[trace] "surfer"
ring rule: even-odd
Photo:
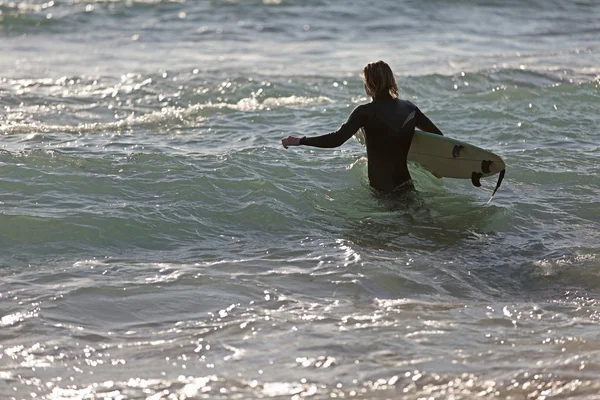
[[[360,128],[364,128],[368,162],[368,174],[370,185],[379,191],[390,192],[405,186],[412,187],[410,174],[407,165],[407,156],[416,127],[430,133],[444,135],[412,102],[398,98],[398,86],[394,75],[388,64],[382,61],[366,64],[361,74],[367,96],[373,98],[370,103],[361,105],[354,109],[346,122],[336,131],[325,135],[310,137],[289,136],[282,139],[283,148],[302,145],[324,148],[334,148],[340,146],[355,134]]]

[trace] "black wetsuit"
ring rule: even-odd
[[[370,184],[373,188],[386,192],[390,192],[399,187],[411,179],[407,166],[407,156],[416,127],[425,131],[442,134],[436,126],[411,102],[394,98],[389,95],[378,96],[370,103],[358,106],[351,114],[347,121],[335,132],[320,136],[302,138],[299,144],[324,148],[332,148],[340,146],[356,133],[360,128],[364,127],[368,161],[368,175]]]

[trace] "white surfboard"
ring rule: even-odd
[[[416,130],[408,154],[408,160],[419,164],[437,177],[443,177],[463,179],[471,179],[474,186],[481,186],[480,179],[500,173],[494,194],[500,185],[504,176],[505,164],[501,157],[491,152],[458,140],[439,135],[424,132]],[[360,129],[355,136],[361,144],[365,145],[364,131]]]

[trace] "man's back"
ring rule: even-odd
[[[371,186],[382,191],[389,192],[411,179],[407,166],[407,156],[414,133],[419,110],[415,105],[407,101],[398,99],[391,96],[377,97],[373,102],[364,105],[364,114],[363,127],[365,132],[368,160],[368,173]]]

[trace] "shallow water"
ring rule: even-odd
[[[597,325],[600,318],[600,186],[598,182],[600,77],[598,46],[600,4],[594,1],[563,2],[383,1],[376,6],[357,1],[96,1],[0,1],[0,398],[84,399],[287,398],[600,398],[600,354]],[[508,164],[505,182],[489,205],[495,177],[476,189],[467,181],[437,179],[415,165],[410,166],[418,192],[397,198],[375,194],[367,184],[365,151],[353,138],[338,149],[281,148],[279,139],[288,134],[311,135],[335,131],[355,106],[367,101],[358,74],[367,61],[386,59],[397,73],[401,95],[417,104],[447,135],[497,152]]]

